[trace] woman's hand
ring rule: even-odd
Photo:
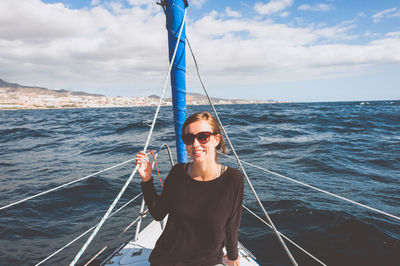
[[[239,266],[240,264],[240,257],[239,257],[235,260],[230,260],[227,256],[226,254],[223,258],[223,264],[230,266]]]
[[[136,165],[138,165],[138,170],[137,170],[139,174],[142,178],[142,181],[145,182],[151,179],[152,167],[150,161],[150,160],[147,155],[142,151],[136,155]]]

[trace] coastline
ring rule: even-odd
[[[127,107],[156,106],[160,104],[160,97],[155,95],[151,95],[147,97],[134,97],[108,96],[97,94],[92,94],[84,92],[79,92],[63,90],[49,90],[44,88],[32,87],[23,87],[17,84],[12,88],[12,84],[5,87],[0,87],[0,110],[21,110],[44,109],[65,109],[88,108],[106,108]],[[212,99],[215,105],[236,104],[261,104],[278,103],[278,101],[270,100],[229,99],[213,98]],[[209,105],[208,99],[205,95],[187,92],[186,97],[187,105]],[[172,106],[172,98],[166,98],[161,101],[161,106]]]
[[[64,106],[66,107],[60,106],[49,106],[31,107],[33,106],[25,107],[4,107],[0,105],[0,111],[11,110],[48,110],[71,109],[97,109],[116,108],[120,108],[143,107],[156,107],[158,104],[150,104],[146,105],[132,105],[122,106],[118,105],[112,106]],[[245,104],[243,105],[252,104],[268,104],[289,103],[285,101],[251,101],[241,100],[241,101],[226,103],[214,103],[214,105],[230,105]],[[194,106],[209,105],[208,101],[207,103],[188,103],[187,106]],[[172,104],[163,104],[160,106],[172,106]]]

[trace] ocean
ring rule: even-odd
[[[286,176],[395,215],[400,217],[400,101],[372,101],[368,102],[293,103],[247,105],[220,105],[216,107],[239,157],[243,160]],[[25,110],[0,110],[0,207],[131,159],[143,148],[156,107],[133,107],[129,108]],[[368,210],[243,164],[263,204],[278,230],[328,265],[400,265],[400,221]],[[61,189],[0,211],[0,265],[34,265],[99,222],[134,168],[133,162],[121,166]],[[292,265],[272,231],[255,217],[244,210],[238,239],[255,255],[260,265]],[[114,249],[134,236],[134,227],[120,235],[121,231],[137,217],[141,202],[139,198],[108,220],[104,225],[80,260],[81,265],[108,244],[107,250],[92,265],[98,264]],[[175,145],[172,121],[172,107],[162,107],[149,148],[157,150],[165,143],[170,145],[175,156]],[[88,234],[50,259],[42,265],[68,265],[86,240]],[[140,193],[140,178],[136,176],[122,197],[116,208]],[[243,204],[265,219],[247,184]],[[292,245],[287,245],[300,265],[319,265]],[[161,175],[164,179],[170,168],[168,157],[163,149],[158,158]],[[237,168],[236,161],[220,155],[221,163]],[[207,106],[188,106],[188,113],[211,109]],[[145,219],[145,225],[151,219],[149,214]]]

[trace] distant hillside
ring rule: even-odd
[[[21,85],[17,83],[10,83],[0,79],[0,88],[7,93],[18,94],[29,94],[44,95],[48,95],[56,97],[79,96],[87,96],[100,97],[104,97],[104,95],[81,92],[71,91],[63,89],[55,90],[51,90],[46,88],[35,86],[29,86]],[[208,101],[206,96],[198,93],[191,93],[187,92],[187,102],[194,102],[192,101],[201,102],[206,102]],[[156,95],[151,95],[147,98],[154,99],[159,99],[160,97]],[[172,102],[172,98],[168,98],[164,100],[167,102]],[[212,98],[213,101],[218,101],[223,99],[216,98]]]
[[[206,96],[202,94],[197,93],[193,93],[187,92],[186,95],[186,100],[188,103],[193,102],[208,102],[208,100]],[[225,99],[215,98],[212,97],[211,99],[214,101],[224,100]],[[159,96],[152,95],[148,97],[151,98],[158,98],[159,100]],[[172,102],[172,98],[166,98],[165,101],[170,102]]]
[[[197,93],[187,93],[187,101],[204,101],[208,102],[208,98],[205,95]],[[223,100],[224,99],[211,97],[212,100],[215,101]]]
[[[0,80],[0,88],[10,88],[14,89],[23,88],[35,88],[47,90],[47,89],[36,86],[25,86],[15,83],[10,83],[5,81],[1,79]]]
[[[104,95],[88,93],[84,92],[71,91],[63,89],[57,90],[51,90],[49,89],[36,86],[27,86],[21,85],[17,83],[10,83],[0,79],[0,89],[6,92],[6,93],[19,94],[30,94],[45,95],[49,95],[57,97],[76,96],[86,96],[103,97]]]
[[[26,109],[49,108],[90,108],[113,107],[148,106],[154,106],[158,105],[160,101],[160,97],[156,95],[151,95],[148,97],[113,97],[77,91],[71,91],[63,89],[53,90],[35,86],[26,86],[15,83],[10,83],[0,79],[0,109]],[[212,98],[213,104],[253,104],[272,103],[275,101],[249,100]],[[187,92],[186,97],[186,105],[208,105],[209,103],[206,96],[198,93],[193,93]],[[162,99],[161,105],[172,105],[172,98]]]

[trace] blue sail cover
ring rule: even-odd
[[[186,148],[181,138],[181,129],[183,124],[186,119],[186,92],[185,75],[186,71],[185,52],[185,42],[186,38],[185,29],[185,25],[182,32],[180,43],[179,43],[175,59],[172,67],[171,76],[171,83],[173,106],[174,119],[176,142],[178,162],[181,163],[186,162],[187,158]],[[184,16],[185,6],[185,0],[168,0],[166,7],[166,27],[168,31],[169,59],[171,61],[173,55],[182,21]]]

